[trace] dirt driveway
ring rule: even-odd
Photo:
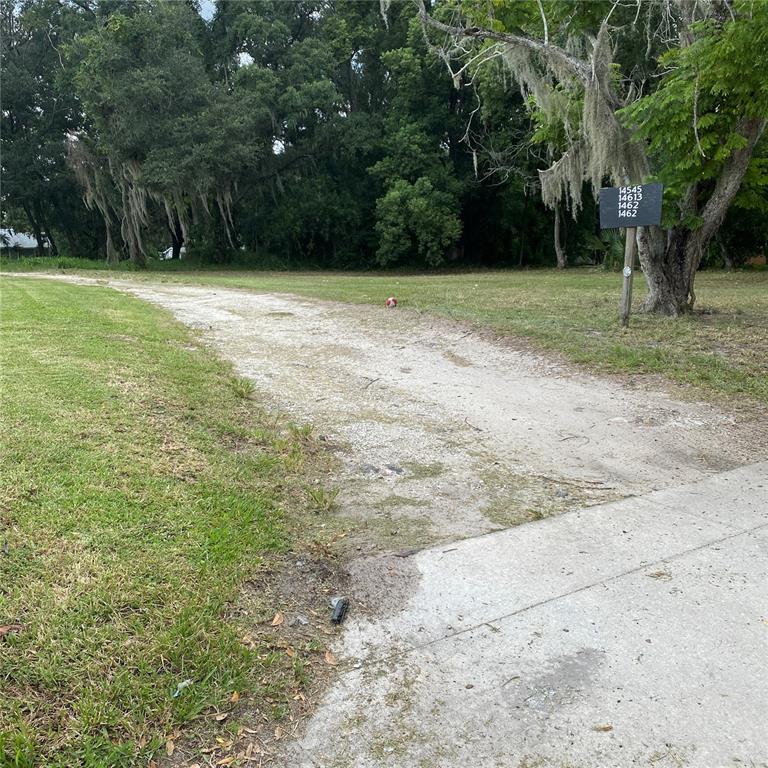
[[[678,400],[619,379],[590,376],[477,330],[412,311],[342,305],[245,291],[116,281],[110,284],[169,310],[256,384],[259,397],[297,421],[313,422],[337,446],[341,467],[335,479],[342,513],[366,522],[371,534],[352,570],[357,589],[380,615],[352,616],[338,653],[345,671],[286,764],[306,766],[462,766],[471,764],[508,766],[715,765],[708,760],[758,759],[759,726],[747,728],[737,746],[721,751],[699,743],[725,714],[703,693],[716,684],[718,660],[729,659],[727,692],[738,704],[733,717],[764,705],[764,694],[742,701],[732,689],[745,679],[741,664],[755,655],[741,640],[730,648],[719,638],[742,615],[758,626],[759,596],[765,589],[765,562],[739,536],[757,537],[764,549],[767,498],[755,463],[768,457],[764,433],[709,405]],[[707,604],[717,579],[702,582],[701,548],[728,548],[750,565],[739,592],[712,597],[737,615],[710,614],[697,666],[686,668],[692,653],[683,643],[671,658],[655,655],[654,637],[673,645],[685,634],[663,603],[693,592],[698,605]],[[623,718],[634,727],[632,751],[615,739]],[[434,547],[411,557],[364,557],[384,549],[403,553],[428,544]],[[669,737],[664,729],[672,722],[693,724]],[[623,714],[614,710],[613,699],[633,702]],[[517,614],[533,609],[550,612],[521,620]],[[709,504],[719,494],[728,518]],[[750,675],[765,674],[765,663],[757,659]],[[684,707],[678,700],[686,685],[693,686]],[[667,582],[679,573],[689,574],[670,588]],[[730,470],[752,463],[745,476]],[[679,570],[664,564],[681,557]],[[701,663],[710,664],[700,681]]]
[[[754,431],[706,404],[677,402],[666,395],[587,375],[456,324],[410,311],[331,304],[292,297],[196,287],[120,284],[121,288],[172,311],[179,320],[203,331],[203,338],[256,384],[259,396],[296,420],[312,422],[343,447],[339,502],[344,512],[371,521],[393,536],[393,546],[470,536],[596,502],[680,484],[756,460]]]

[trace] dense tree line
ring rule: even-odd
[[[192,0],[8,0],[2,4],[3,72],[2,119],[3,225],[31,231],[54,251],[143,264],[167,245],[208,262],[346,268],[549,264],[608,258],[619,241],[597,231],[594,189],[624,174],[665,180],[669,191],[669,233],[646,231],[640,253],[658,252],[662,273],[678,262],[689,272],[703,259],[743,258],[765,243],[766,142],[766,4],[749,1],[559,2],[391,2],[347,0],[218,0],[209,20]],[[714,220],[705,215],[725,166],[737,156],[742,172]],[[689,298],[693,282],[677,288],[679,305]]]

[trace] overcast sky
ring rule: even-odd
[[[199,0],[200,6],[200,11],[201,15],[206,21],[210,21],[214,13],[215,7],[215,0]]]

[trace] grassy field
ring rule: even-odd
[[[734,402],[735,394],[740,405],[762,407],[768,398],[768,271],[702,272],[696,277],[697,307],[693,314],[676,320],[634,314],[629,330],[620,329],[617,318],[621,276],[595,269],[486,272],[430,275],[251,272],[239,271],[183,271],[183,264],[157,263],[150,272],[130,272],[130,279],[189,283],[295,293],[306,296],[381,306],[388,295],[395,294],[403,308],[412,308],[488,326],[500,333],[527,337],[543,349],[554,351],[593,370],[613,373],[658,374],[691,387],[695,397]],[[638,308],[646,289],[641,275],[635,284],[635,304]],[[82,266],[83,260],[71,262],[72,266]],[[26,263],[49,264],[46,260]]]
[[[280,427],[253,403],[248,384],[232,377],[230,369],[199,347],[193,335],[160,310],[111,290],[4,277],[2,281],[2,448],[0,474],[0,766],[54,768],[144,766],[180,724],[194,720],[216,722],[216,713],[232,711],[233,692],[272,705],[278,718],[306,681],[298,653],[292,659],[268,644],[240,642],[245,624],[222,618],[237,599],[242,583],[260,570],[267,558],[288,549],[294,540],[285,514],[296,514],[303,473],[311,465],[305,430]],[[265,603],[247,626],[274,615],[274,606]]]

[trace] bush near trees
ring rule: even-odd
[[[647,309],[674,315],[694,304],[693,276],[700,264],[738,264],[763,248],[768,162],[765,128],[768,111],[768,4],[751,0],[698,2],[613,0],[567,4],[558,0],[442,0],[438,3],[341,0],[218,0],[208,20],[194,3],[156,0],[22,0],[2,5],[3,59],[3,225],[26,229],[49,241],[53,252],[143,265],[168,245],[197,261],[262,266],[345,268],[550,265],[600,260],[613,249],[611,237],[597,230],[595,192],[599,185],[660,180],[666,184],[665,228],[648,228],[638,233],[639,254],[650,285]]]

